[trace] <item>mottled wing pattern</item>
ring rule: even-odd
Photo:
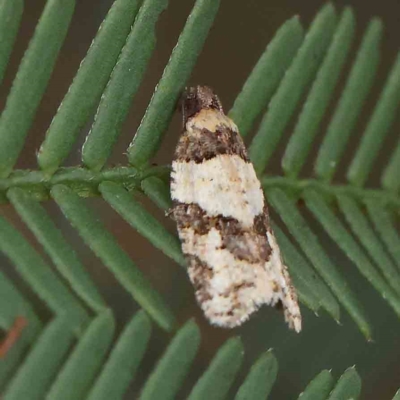
[[[301,331],[301,317],[296,294],[285,266],[282,261],[279,248],[269,223],[268,212],[261,187],[236,126],[223,112],[220,101],[209,88],[199,86],[188,90],[183,101],[184,131],[177,146],[171,174],[171,193],[174,203],[173,214],[176,221],[183,251],[188,261],[188,272],[195,289],[196,297],[206,316],[212,324],[230,328],[240,325],[263,304],[276,305],[280,303],[289,326],[297,331]]]

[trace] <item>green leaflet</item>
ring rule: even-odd
[[[21,189],[16,188],[8,191],[8,197],[23,219],[43,246],[62,275],[68,280],[75,291],[82,299],[85,303],[95,311],[100,311],[106,307],[104,301],[101,297],[92,281],[74,251],[66,241],[42,206]]]
[[[163,301],[158,293],[153,289],[151,285],[144,277],[141,272],[133,263],[125,251],[124,252],[115,239],[103,226],[94,213],[84,202],[84,200],[80,198],[68,188],[59,184],[52,189],[52,195],[54,199],[58,204],[65,215],[71,222],[81,236],[92,250],[115,275],[120,282],[133,296],[152,317],[166,330],[171,330],[175,323],[174,317],[168,307]]]
[[[175,107],[177,101],[194,66],[218,9],[219,5],[219,0],[197,0],[193,9],[180,36],[162,76],[134,138],[128,149],[128,159],[130,164],[139,167],[147,163],[155,154],[159,147],[163,135],[167,127]]]
[[[312,25],[306,35],[303,42],[270,103],[268,107],[268,112],[264,115],[259,128],[249,147],[249,155],[258,174],[263,172],[290,118],[291,117],[300,98],[307,86],[311,81],[315,73],[331,39],[336,23],[336,18],[335,11],[332,4],[325,5],[315,18]]]
[[[371,21],[364,36],[363,41],[361,45],[338,104],[330,123],[324,140],[319,150],[315,166],[315,174],[321,179],[329,181],[333,176],[337,168],[351,132],[362,107],[364,101],[372,84],[377,69],[379,58],[379,44],[382,33],[382,24],[380,20],[376,19]]]
[[[283,24],[269,44],[248,77],[241,91],[238,95],[232,108],[229,112],[229,117],[233,119],[237,125],[242,136],[245,137],[249,132],[254,121],[267,104],[280,82],[286,70],[292,61],[293,57],[301,44],[304,36],[303,30],[298,17],[294,17]],[[267,75],[268,79],[264,79]]]
[[[12,170],[23,147],[27,132],[30,127],[52,71],[59,51],[66,35],[75,5],[75,0],[50,0],[46,4],[33,36],[25,53],[7,99],[6,105],[1,115],[0,124],[0,169],[0,177],[7,177]],[[17,28],[11,26],[5,40],[12,41],[12,30]],[[6,5],[2,4],[3,12]],[[13,23],[18,26],[18,20]],[[18,7],[19,2],[14,6]],[[18,15],[18,10],[14,16]]]
[[[268,351],[262,355],[254,364],[248,374],[243,383],[240,387],[235,397],[235,400],[245,400],[258,399],[262,400],[267,398],[271,390],[276,378],[278,370],[278,364],[276,359],[272,352]]]
[[[56,371],[60,368],[65,357],[74,340],[73,336],[68,328],[68,320],[62,317],[59,317],[47,325],[35,343],[27,358],[23,363],[9,385],[6,392],[6,399],[19,399],[28,398],[34,400],[39,400],[44,398],[46,393],[55,377]]]
[[[340,318],[340,312],[339,305],[329,289],[319,277],[306,260],[277,225],[273,223],[273,229],[283,253],[285,262],[289,269],[290,275],[299,295],[300,300],[310,307],[316,313],[321,305],[337,322]]]
[[[200,332],[195,322],[191,319],[178,331],[146,382],[140,395],[139,400],[156,400],[162,398],[167,400],[176,398],[177,393],[184,380],[195,357],[200,343]]]
[[[282,167],[286,174],[292,177],[296,177],[300,171],[308,156],[315,135],[330,101],[334,90],[350,48],[354,34],[355,25],[354,16],[351,9],[346,8],[343,12],[328,50],[320,67],[303,107],[296,125],[285,150],[285,153],[282,159]]]
[[[356,367],[352,367],[347,369],[339,379],[329,396],[327,400],[357,399],[359,397],[361,390],[361,380],[355,368]]]
[[[312,379],[303,392],[299,396],[298,400],[326,400],[326,399],[334,385],[334,380],[330,372],[326,370],[322,370],[316,377]]]
[[[327,232],[338,244],[348,256],[357,266],[359,270],[375,287],[389,303],[398,315],[400,311],[400,301],[397,295],[391,289],[387,283],[383,281],[379,274],[371,264],[368,259],[363,253],[354,240],[346,230],[334,214],[324,202],[319,195],[310,190],[305,193],[305,198],[307,206],[314,214],[323,226]],[[346,210],[348,217],[353,210]],[[345,206],[345,198],[341,198]]]
[[[2,39],[0,45],[0,82],[2,81],[5,69],[6,69],[18,29],[23,9],[23,0],[5,0],[0,5],[0,36]]]
[[[15,76],[0,119],[0,200],[3,206],[0,221],[0,248],[12,273],[0,274],[0,324],[2,336],[13,335],[13,326],[20,316],[27,322],[0,362],[0,389],[4,399],[81,398],[97,399],[133,397],[152,398],[184,396],[191,398],[267,398],[276,379],[285,379],[285,371],[278,373],[277,361],[270,350],[257,356],[241,370],[243,355],[242,339],[230,338],[211,355],[202,352],[200,344],[209,341],[208,332],[191,319],[170,336],[161,355],[152,353],[151,320],[169,332],[178,326],[174,314],[145,277],[146,264],[137,267],[113,236],[105,228],[85,197],[99,196],[158,249],[181,265],[185,265],[177,238],[165,228],[164,219],[156,220],[137,195],[141,192],[166,212],[171,206],[168,184],[169,166],[147,167],[158,150],[178,99],[194,67],[218,11],[219,1],[197,0],[128,151],[129,165],[107,166],[107,161],[115,148],[131,103],[140,87],[156,42],[157,22],[168,0],[115,0],[50,125],[37,157],[40,169],[14,169],[63,44],[75,7],[75,0],[48,0]],[[399,57],[390,61],[394,64],[381,86],[362,135],[354,129],[369,97],[379,62],[383,23],[373,18],[359,41],[359,48],[351,48],[357,19],[350,7],[338,14],[330,3],[322,8],[307,31],[298,16],[288,19],[275,34],[244,83],[229,114],[236,121],[243,136],[251,135],[257,118],[265,114],[250,146],[250,154],[276,215],[275,231],[301,301],[314,311],[326,310],[336,321],[340,316],[339,303],[347,310],[367,339],[380,327],[371,327],[354,291],[333,264],[334,257],[321,245],[312,227],[315,221],[399,316],[400,312],[400,237],[398,232],[400,143],[387,153],[387,164],[382,172],[376,166],[385,140],[391,133],[399,102]],[[117,318],[118,337],[114,337],[114,316],[92,276],[87,273],[84,257],[77,255],[62,231],[64,220],[57,221],[51,214],[51,202],[56,203],[83,241],[143,309],[126,322]],[[303,400],[358,398],[362,381],[354,368],[349,368],[336,383],[331,373],[325,370],[318,374],[298,397]],[[0,0],[0,79],[4,74],[18,32],[24,3],[19,0]],[[82,166],[61,167],[77,144],[84,126],[96,115],[82,151]],[[279,178],[272,169],[264,173],[271,157],[279,158],[285,175]],[[381,188],[368,180],[372,170],[380,172]],[[203,374],[188,368],[198,360],[204,364]],[[343,71],[347,72],[343,91],[337,92]],[[329,109],[334,98],[339,99],[332,113]],[[314,176],[301,176],[309,171],[314,163]],[[154,335],[166,335],[155,327]],[[148,368],[145,357],[153,357]],[[346,171],[342,180],[337,172]],[[285,132],[292,124],[294,132]],[[141,376],[142,367],[149,375]],[[323,132],[324,120],[329,126]]]
[[[121,132],[122,125],[126,117],[133,98],[140,84],[150,58],[155,46],[155,25],[161,12],[166,8],[168,0],[146,0],[141,7],[133,26],[111,75],[103,94],[90,132],[82,149],[82,162],[91,169],[99,170],[103,167],[111,153],[113,146]]]
[[[349,168],[347,175],[348,181],[355,185],[361,186],[365,184],[374,162],[382,145],[383,141],[395,119],[400,101],[400,54],[396,60],[381,94],[361,141],[354,158]]]
[[[0,250],[13,262],[19,273],[28,283],[37,294],[49,307],[56,314],[62,314],[70,319],[70,328],[77,333],[81,331],[83,324],[87,322],[89,316],[64,283],[53,271],[41,256],[17,230],[17,229],[0,216]],[[32,263],[36,268],[31,268]]]
[[[89,400],[102,400],[123,398],[123,395],[138,369],[147,347],[151,332],[151,323],[149,318],[143,311],[139,311],[125,327],[92,388],[88,397]]]
[[[242,362],[243,356],[243,346],[240,338],[235,337],[228,340],[219,350],[212,361],[209,367],[196,383],[188,398],[190,400],[197,400],[204,399],[217,400],[225,398]]]
[[[83,398],[88,391],[96,374],[100,368],[111,343],[114,331],[114,320],[111,312],[107,310],[94,319],[90,324],[75,347],[72,353],[56,378],[47,395],[48,400],[78,399]]]
[[[344,278],[334,266],[325,253],[317,238],[295,206],[292,200],[286,196],[282,190],[278,189],[274,189],[267,192],[267,196],[273,206],[281,216],[284,222],[293,236],[318,272],[338,299],[345,307],[368,340],[371,336],[371,328],[359,303],[353,293],[348,287]]]
[[[382,274],[386,279],[389,284],[398,295],[400,295],[400,276],[398,272],[372,229],[370,225],[355,201],[349,197],[344,195],[338,196],[338,204],[355,236],[358,237],[366,252],[369,253],[370,257],[380,269]],[[364,264],[363,270],[366,269]]]
[[[99,189],[104,199],[119,213],[126,219],[128,223],[132,226],[158,248],[181,265],[186,266],[185,261],[180,247],[180,243],[176,236],[171,235],[160,223],[137,202],[125,189],[118,185],[111,183],[105,182],[100,185]]]
[[[53,174],[68,155],[78,135],[98,103],[123,46],[137,12],[138,0],[116,0],[110,10],[79,69],[54,118],[47,132],[38,154],[38,162],[41,168],[49,175]]]
[[[398,269],[400,270],[400,238],[398,233],[395,228],[393,219],[393,215],[385,209],[384,205],[378,201],[371,199],[366,201],[367,208],[369,217],[373,224],[375,229],[379,234],[382,241],[386,247],[387,250],[396,264]]]

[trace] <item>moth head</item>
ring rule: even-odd
[[[195,86],[186,88],[182,96],[181,103],[181,109],[183,117],[184,123],[190,118],[196,114],[203,109],[214,109],[223,112],[222,104],[219,99],[214,93],[212,89],[206,86]]]

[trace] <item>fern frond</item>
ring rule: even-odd
[[[59,206],[64,214],[78,232],[82,238],[92,250],[114,274],[121,284],[147,311],[164,329],[171,330],[175,324],[175,320],[171,312],[161,299],[159,295],[151,286],[127,254],[119,245],[111,234],[104,227],[92,211],[79,196],[66,186],[60,185],[55,185],[51,192],[53,198]]]
[[[89,400],[114,399],[122,398],[130,383],[134,378],[136,372],[139,367],[147,347],[148,342],[151,334],[151,323],[149,318],[143,311],[139,311],[126,326],[108,358],[108,359],[101,372],[94,383],[88,397]]]
[[[155,26],[167,0],[115,0],[49,127],[37,157],[39,170],[14,170],[66,34],[76,3],[72,0],[48,0],[19,68],[0,119],[0,200],[12,206],[40,246],[30,243],[12,223],[0,215],[0,249],[30,288],[49,309],[52,317],[46,322],[13,281],[0,274],[0,326],[3,331],[11,330],[15,319],[21,316],[28,322],[0,365],[0,388],[7,386],[4,399],[29,398],[122,398],[146,353],[151,331],[151,319],[167,332],[175,329],[176,321],[172,311],[100,220],[85,198],[97,195],[156,248],[180,265],[185,265],[177,238],[139,202],[137,194],[143,194],[165,211],[171,206],[167,181],[169,166],[150,167],[151,159],[160,148],[178,98],[189,77],[219,8],[219,0],[197,0],[175,47],[136,134],[127,151],[128,166],[107,167],[107,162],[119,137],[131,103],[139,87],[155,45]],[[330,104],[345,64],[350,58],[356,22],[351,8],[345,8],[340,18],[329,3],[318,13],[306,34],[297,16],[285,22],[261,56],[236,99],[229,115],[236,121],[243,135],[249,137],[257,118],[266,110],[248,148],[268,199],[280,220],[273,223],[282,251],[302,303],[316,313],[324,310],[339,322],[341,303],[368,340],[372,337],[372,328],[357,296],[332,261],[299,204],[300,200],[340,250],[351,260],[361,273],[400,317],[400,238],[398,233],[400,142],[394,150],[381,176],[381,187],[368,188],[368,179],[397,112],[400,96],[400,58],[397,58],[359,142],[342,185],[334,181],[351,137],[378,70],[383,23],[374,18],[367,28],[334,111],[329,115]],[[232,338],[224,344],[190,391],[189,399],[224,398],[231,392],[235,399],[267,398],[277,375],[277,362],[271,351],[261,354],[238,389],[233,385],[242,364],[243,346],[240,338]],[[132,318],[113,348],[114,317],[89,274],[40,201],[53,200],[84,242],[144,310]],[[195,321],[190,321],[178,331],[143,386],[134,388],[143,399],[173,398],[179,393],[191,365],[195,361],[201,336]],[[300,399],[358,398],[362,384],[355,368],[348,369],[336,383],[329,371],[322,371],[306,388]],[[0,5],[0,68],[2,78],[22,15],[22,1],[3,0]],[[291,121],[298,119],[281,155],[282,177],[271,177],[265,171]],[[62,167],[84,126],[96,115],[82,150],[82,166]],[[313,176],[301,178],[310,157],[315,158]],[[311,151],[318,134],[323,141],[314,155]],[[326,133],[320,133],[323,119],[330,119]],[[42,247],[48,258],[42,256],[38,247]]]
[[[295,286],[297,290],[301,301],[305,304],[312,310],[317,313],[321,305],[337,322],[340,318],[340,309],[336,300],[327,286],[319,277],[312,268],[306,259],[291,242],[278,225],[273,224],[274,231],[284,252],[284,258],[288,265],[289,270]],[[315,307],[315,302],[317,302],[317,307]]]
[[[273,206],[307,257],[368,338],[372,332],[362,308],[311,231],[295,204],[300,199],[305,200],[307,206],[334,241],[356,265],[361,272],[390,304],[398,316],[399,297],[398,288],[400,277],[397,267],[399,258],[396,248],[398,236],[394,228],[394,215],[391,211],[399,208],[399,198],[396,192],[387,192],[386,187],[372,190],[364,187],[378,150],[393,121],[399,103],[398,88],[400,73],[399,64],[396,60],[357,150],[355,159],[348,169],[346,187],[330,183],[339,165],[350,135],[374,80],[379,60],[379,49],[383,23],[376,19],[372,20],[367,29],[337,106],[317,154],[314,169],[315,177],[307,180],[299,180],[298,176],[310,154],[311,146],[333,93],[333,89],[338,78],[351,44],[354,28],[354,18],[350,9],[345,9],[336,27],[334,11],[328,4],[316,17],[305,39],[270,103],[268,109],[250,146],[250,154],[260,175],[264,171],[272,153],[282,136],[289,117],[293,118],[294,107],[300,96],[307,88],[307,82],[314,79],[282,158],[282,166],[285,176],[281,178],[261,178],[267,195]],[[380,206],[385,218],[379,222],[376,217],[364,215],[364,207],[372,202]],[[337,218],[336,204],[349,225],[353,233]],[[325,37],[321,34],[314,35],[321,27],[320,23],[327,26],[323,33],[331,35],[321,44]],[[310,63],[309,56],[320,54],[320,60],[312,59],[316,64]],[[392,170],[390,179],[395,182],[394,167],[387,167]],[[369,253],[371,261],[365,256],[365,252]],[[391,159],[396,159],[396,151]],[[388,176],[385,171],[383,177]]]
[[[109,347],[111,345],[115,329],[113,316],[109,309],[93,319],[87,329],[82,336],[66,362],[62,367],[46,396],[49,399],[59,400],[75,398],[76,399],[82,398],[88,391],[94,378],[100,369]]]
[[[379,57],[379,45],[383,27],[380,20],[373,20],[369,25],[365,34],[361,45],[338,104],[318,153],[315,166],[315,173],[318,178],[327,181],[331,180],[337,167],[357,118],[374,79],[377,69]]]
[[[343,12],[324,58],[316,76],[296,125],[286,147],[282,160],[282,167],[288,177],[296,178],[305,162],[322,119],[331,98],[345,61],[350,49],[354,34],[355,24],[353,12],[347,7]]]
[[[249,147],[249,155],[258,174],[264,171],[269,159],[273,153],[280,137],[294,111],[298,101],[312,79],[325,52],[332,36],[336,25],[336,16],[333,6],[329,4],[323,8],[312,24],[277,90],[268,106],[269,112],[265,114],[258,130]]]
[[[129,163],[140,168],[147,163],[155,154],[161,143],[162,136],[165,132],[175,108],[178,99],[182,92],[194,66],[200,51],[202,48],[219,7],[219,0],[197,0],[193,9],[187,20],[186,24],[171,55],[170,59],[159,82],[140,125],[131,144],[128,149],[128,157]]]
[[[12,170],[23,147],[27,133],[30,127],[54,66],[57,56],[68,29],[75,5],[74,0],[54,0],[47,2],[34,34],[22,60],[0,119],[0,141],[2,145],[0,149],[0,177],[7,177]]]
[[[46,251],[52,260],[59,272],[66,278],[77,295],[95,312],[99,312],[106,308],[105,303],[74,251],[64,238],[40,203],[27,194],[24,190],[17,188],[9,189],[7,194],[11,203]]]
[[[387,255],[378,239],[361,210],[359,204],[354,199],[349,196],[343,195],[337,195],[337,201],[340,209],[344,217],[348,223],[355,237],[359,238],[367,253],[369,253],[370,257],[381,270],[383,277],[386,278],[387,282],[398,295],[400,294],[400,277],[388,255]]]
[[[138,0],[116,0],[111,8],[106,18],[103,22],[84,59],[48,130],[44,141],[40,148],[38,156],[38,163],[40,167],[46,174],[50,175],[54,173],[66,158],[70,152],[75,141],[82,128],[96,108],[130,30],[138,9]]]
[[[133,98],[139,86],[155,46],[155,25],[161,12],[167,7],[167,0],[159,0],[155,1],[145,1],[140,9],[134,24],[123,48],[105,89],[96,113],[95,119],[82,150],[82,162],[91,170],[101,170],[107,161],[113,147],[121,132],[122,125],[125,120]]]
[[[65,363],[61,366],[61,359],[71,345],[72,337],[66,328],[67,320],[56,319],[49,324],[35,343],[27,358],[7,388],[5,395],[6,399],[23,398],[27,396],[32,399],[46,398],[53,399],[85,398],[92,399],[121,398],[132,382],[146,352],[151,331],[150,319],[140,310],[127,325],[108,355],[103,367],[102,360],[111,347],[111,340],[114,324],[110,312],[106,311],[93,320],[76,345]],[[267,398],[279,373],[277,360],[271,351],[264,352],[254,363],[240,385],[232,385],[241,365],[244,353],[240,338],[232,338],[222,345],[205,371],[194,384],[188,399],[223,399],[230,391],[236,400]],[[201,337],[199,329],[191,319],[177,332],[149,375],[142,388],[134,386],[133,390],[141,394],[137,397],[143,400],[177,398],[183,383],[197,354]],[[316,376],[299,396],[300,400],[313,399],[331,399],[358,398],[361,388],[361,379],[353,366],[345,371],[336,383],[331,373],[325,370]],[[51,378],[56,380],[51,386]],[[38,362],[43,368],[37,368]]]
[[[363,186],[366,182],[379,151],[388,132],[397,114],[400,98],[400,56],[399,54],[387,79],[387,81],[377,102],[376,106],[363,135],[355,156],[350,165],[347,174],[347,179],[349,183],[358,186]]]
[[[83,326],[88,320],[88,314],[80,304],[68,288],[33,247],[28,242],[21,234],[18,230],[2,217],[0,217],[0,248],[1,252],[11,259],[19,272],[37,294],[50,308],[54,313],[63,315],[70,320],[70,328],[77,333],[81,331]],[[31,268],[32,263],[36,268]]]
[[[184,267],[186,264],[181,251],[181,246],[177,237],[171,234],[148,212],[135,200],[133,196],[129,193],[120,185],[108,182],[104,182],[99,187],[100,192],[105,200],[133,227],[156,247],[162,250],[168,256]]]
[[[8,384],[6,394],[7,398],[12,399],[24,398],[39,399],[46,393],[58,373],[67,354],[74,342],[74,335],[71,333],[68,319],[62,317],[58,317],[45,326],[31,348],[28,356],[23,362],[14,376]]]
[[[375,287],[387,300],[391,305],[399,316],[399,299],[396,293],[392,291],[388,285],[375,269],[358,245],[354,238],[351,236],[343,225],[319,194],[310,190],[305,192],[305,198],[307,206],[316,217],[330,236],[342,249],[355,264],[359,270]]]
[[[303,217],[295,206],[294,201],[287,196],[282,190],[278,189],[267,190],[267,196],[271,204],[281,216],[287,227],[315,268],[330,288],[357,323],[364,334],[370,339],[371,329],[363,310],[354,295],[348,287],[345,279],[334,266],[320,244],[317,237],[312,231]]]
[[[229,116],[234,120],[237,125],[242,136],[245,137],[249,133],[254,121],[266,106],[277,88],[281,80],[303,40],[304,32],[298,17],[294,17],[283,24],[269,44],[248,77],[241,91],[235,100],[233,107],[229,112]]]

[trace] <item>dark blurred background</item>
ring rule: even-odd
[[[115,213],[99,199],[89,199],[107,226],[116,236],[123,247],[172,306],[181,323],[194,316],[202,329],[202,348],[182,392],[182,399],[220,345],[230,336],[239,335],[243,338],[246,354],[241,378],[262,351],[273,348],[279,362],[279,372],[276,384],[271,395],[272,399],[295,399],[310,380],[324,368],[331,369],[336,379],[348,367],[355,365],[363,380],[363,399],[390,399],[400,386],[400,323],[390,308],[362,277],[306,211],[304,213],[333,261],[349,281],[350,286],[363,304],[374,328],[373,342],[367,343],[343,308],[340,326],[322,312],[318,318],[303,307],[304,331],[299,335],[289,332],[280,313],[266,307],[241,328],[231,331],[214,328],[207,324],[195,303],[192,289],[185,272],[144,240]],[[308,27],[314,16],[325,2],[317,0],[300,1],[294,0],[223,0],[219,12],[190,80],[190,84],[206,84],[215,88],[228,111],[252,68],[280,25],[295,14],[299,15],[303,26]],[[36,153],[52,118],[68,88],[101,22],[112,4],[112,0],[78,0],[72,23],[25,147],[17,168],[36,168]],[[121,138],[110,163],[126,163],[124,152],[132,138],[187,17],[193,5],[194,1],[170,0],[168,9],[163,13],[157,27],[158,35],[157,45],[143,82],[134,101]],[[350,149],[359,139],[364,125],[400,46],[400,1],[341,0],[332,2],[339,13],[345,5],[353,7],[357,21],[357,31],[353,49],[359,44],[363,32],[370,19],[376,16],[384,20],[385,30],[382,45],[382,59],[377,78],[356,129],[353,133]],[[115,314],[119,332],[138,307],[110,273],[85,246],[54,205],[49,202],[46,206],[75,248]],[[26,3],[20,32],[0,96],[0,106],[3,107],[17,67],[46,1],[34,0]],[[129,393],[133,396],[162,352],[170,337],[155,329],[144,363]],[[155,161],[159,163],[169,163],[179,134],[180,120],[176,114],[165,138],[162,149]],[[29,298],[36,303],[44,319],[51,317],[44,306],[14,272],[12,266],[4,260],[6,273],[18,283]],[[383,167],[389,155],[389,150],[397,140],[400,124],[398,119],[383,149],[379,167]],[[2,210],[27,236],[32,237],[9,206]],[[279,161],[281,146],[268,169],[268,174],[277,175],[282,173]],[[87,130],[81,136],[79,145],[65,164],[76,165],[80,159],[80,149]],[[174,225],[165,219],[162,213],[146,201],[146,206],[174,232]],[[379,176],[378,172],[371,177],[370,186],[377,186]],[[343,83],[343,78],[332,104],[332,110]],[[340,172],[335,181],[344,182]],[[345,68],[346,72],[352,64],[350,59]],[[353,153],[349,150],[345,156],[350,158]]]

